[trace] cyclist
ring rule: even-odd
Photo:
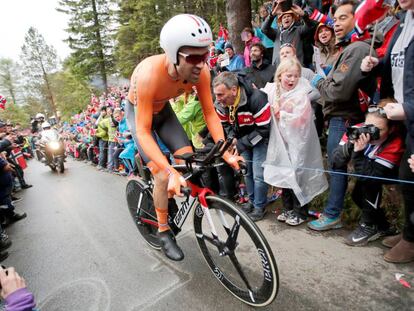
[[[160,33],[160,45],[166,53],[145,58],[135,69],[131,78],[131,85],[128,96],[129,102],[125,108],[129,125],[136,141],[138,150],[142,158],[147,164],[154,178],[153,198],[158,222],[158,235],[163,251],[168,258],[178,261],[184,259],[184,254],[176,242],[173,234],[168,225],[168,197],[175,195],[183,196],[180,191],[181,186],[186,186],[186,182],[182,177],[170,164],[157,145],[155,134],[162,140],[172,154],[179,155],[192,152],[192,148],[185,132],[174,113],[168,101],[184,93],[191,93],[193,85],[197,90],[207,126],[215,142],[224,138],[223,130],[214,108],[210,88],[210,73],[206,64],[209,54],[208,48],[212,40],[212,34],[209,25],[200,17],[188,14],[181,14],[173,17],[165,24]],[[243,157],[227,152],[223,156],[224,160],[235,169],[239,169],[238,163]]]

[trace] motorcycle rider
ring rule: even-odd
[[[39,142],[38,147],[39,145],[40,150],[39,154],[45,155],[46,159],[43,160],[41,156],[40,160],[43,162],[44,160],[46,165],[52,161],[52,158],[50,152],[45,148],[48,142],[53,141],[58,141],[59,139],[59,135],[57,131],[53,128],[51,126],[49,122],[45,121],[46,122],[43,122],[41,126],[42,128],[42,132],[40,132],[39,137]]]
[[[45,118],[44,114],[40,113],[37,113],[35,117],[31,122],[32,130],[30,131],[34,134],[39,133],[41,130],[41,126],[45,120]]]

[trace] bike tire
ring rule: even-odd
[[[65,160],[61,159],[59,165],[59,171],[60,173],[64,173],[65,170],[64,161]]]
[[[234,251],[234,256],[241,268],[245,277],[248,281],[249,287],[246,284],[231,259],[230,255],[221,255],[217,245],[213,245],[209,238],[215,238],[211,232],[207,232],[210,228],[208,224],[208,217],[204,217],[204,212],[199,204],[194,211],[194,227],[198,245],[202,254],[214,276],[219,280],[224,287],[238,299],[247,304],[256,307],[263,307],[268,305],[273,302],[277,295],[279,287],[279,279],[277,265],[271,249],[263,234],[254,222],[251,221],[246,214],[242,212],[231,202],[216,195],[206,197],[208,208],[210,212],[211,218],[216,227],[218,238],[224,237],[223,242],[229,237],[229,232],[224,228],[221,214],[225,218],[230,229],[240,224]],[[213,211],[216,211],[217,216],[213,218]],[[248,279],[247,275],[252,279]],[[234,222],[229,222],[233,219]]]
[[[160,251],[161,246],[158,238],[156,234],[158,230],[157,221],[153,200],[151,188],[143,181],[133,179],[128,182],[126,188],[126,197],[129,211],[134,222],[140,233],[149,246]]]

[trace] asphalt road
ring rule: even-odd
[[[7,229],[13,243],[9,251],[11,255],[1,264],[14,267],[26,279],[29,287],[35,295],[38,306],[43,311],[69,310],[73,311],[176,310],[248,310],[253,309],[238,301],[218,283],[207,267],[198,249],[191,227],[187,227],[177,239],[186,256],[185,260],[178,263],[165,259],[161,253],[150,249],[138,234],[137,230],[130,218],[124,195],[127,178],[97,171],[94,167],[78,162],[68,160],[65,174],[52,173],[48,168],[36,161],[30,161],[25,178],[35,187],[18,193],[24,200],[17,204],[17,210],[26,212],[28,217]],[[342,230],[323,234],[312,233],[303,226],[293,228],[277,222],[274,214],[268,214],[264,221],[258,223],[273,249],[278,264],[281,283],[279,293],[273,304],[264,310],[414,310],[414,265],[395,265],[384,262],[382,256],[384,249],[378,241],[367,247],[348,247],[342,241],[347,232]],[[395,280],[395,273],[403,273],[413,288],[407,289]]]

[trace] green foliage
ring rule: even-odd
[[[159,46],[159,35],[162,27],[168,19],[177,14],[182,13],[191,13],[201,16],[208,21],[214,32],[217,33],[221,22],[224,26],[226,21],[225,12],[225,0],[219,0],[210,1],[204,0],[187,0],[181,1],[165,0],[161,1],[157,0],[143,0],[139,1],[131,0],[121,0],[119,3],[118,22],[120,26],[116,34],[117,44],[115,51],[117,68],[124,77],[129,77],[137,64],[143,59],[151,55],[157,54],[162,52]]]
[[[75,76],[68,70],[64,70],[54,74],[51,78],[52,83],[52,87],[55,91],[56,97],[56,101],[58,109],[62,114],[63,119],[68,120],[72,116],[85,108],[89,101],[91,95],[91,91],[87,85],[83,83]]]
[[[5,58],[0,58],[0,89],[1,93],[5,95],[11,103],[17,103],[17,97],[20,92],[18,83],[19,79],[19,73],[17,64],[11,59]]]
[[[0,119],[2,120],[9,121],[13,123],[19,123],[23,126],[28,126],[29,124],[30,119],[28,114],[23,107],[12,103],[8,103],[6,106],[6,110],[0,110]]]
[[[21,58],[23,71],[22,74],[26,92],[25,96],[36,98],[39,101],[44,103],[45,110],[49,110],[54,114],[56,113],[56,109],[54,101],[54,95],[50,87],[49,79],[49,75],[57,70],[57,65],[58,65],[56,52],[53,46],[47,45],[43,37],[35,28],[31,27],[28,31],[25,37],[25,42],[22,48]]]
[[[66,41],[73,52],[66,63],[76,76],[81,77],[82,80],[90,80],[95,76],[99,75],[102,80],[104,89],[107,89],[107,75],[113,71],[113,58],[112,54],[113,50],[113,18],[114,12],[111,7],[111,1],[103,0],[81,0],[77,1],[69,0],[60,0],[58,11],[62,12],[71,16],[67,30],[69,36]]]

